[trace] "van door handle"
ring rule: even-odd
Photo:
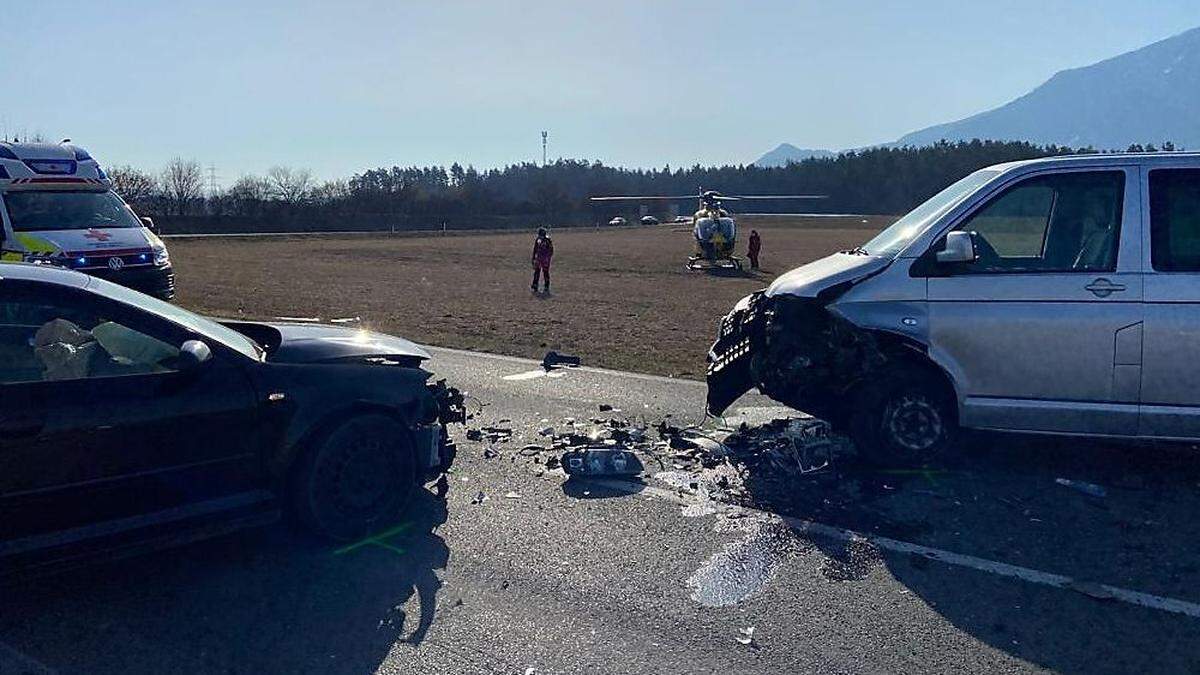
[[[1106,297],[1115,292],[1120,292],[1126,290],[1126,285],[1118,284],[1112,282],[1106,278],[1098,278],[1083,288],[1100,298]]]

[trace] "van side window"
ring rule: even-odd
[[[1125,179],[1124,171],[1100,171],[1096,172],[1071,172],[1033,178],[1014,185],[992,199],[955,229],[972,232],[978,259],[971,263],[955,263],[953,274],[1041,272],[1111,272],[1116,268]]]
[[[1154,270],[1171,272],[1182,271],[1192,272],[1200,271],[1200,169],[1155,169],[1149,173],[1151,235],[1151,260]]]

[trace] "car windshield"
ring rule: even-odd
[[[14,191],[5,195],[4,200],[14,232],[58,230],[84,230],[96,228],[134,228],[143,226],[139,220],[116,194],[110,191]]]
[[[862,246],[861,250],[871,255],[882,256],[894,256],[902,250],[933,220],[940,216],[997,175],[1000,172],[991,168],[974,172],[947,187],[908,213]]]
[[[98,278],[90,279],[87,289],[122,303],[130,305],[166,319],[256,360],[260,360],[263,353],[262,348],[244,335],[217,322],[191,312],[172,304]]]

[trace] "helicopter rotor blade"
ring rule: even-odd
[[[655,195],[651,196],[599,196],[589,197],[589,201],[645,201],[658,200],[662,201],[669,200],[686,200],[697,199],[698,195],[670,196]]]
[[[826,199],[829,195],[739,195],[731,197],[722,196],[720,199],[756,200],[764,200],[805,199]]]

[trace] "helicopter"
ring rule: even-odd
[[[700,188],[698,194],[671,196],[594,196],[589,199],[594,202],[642,201],[675,201],[691,199],[698,199],[699,203],[697,210],[692,218],[695,252],[689,256],[685,267],[689,270],[729,270],[742,271],[742,259],[734,254],[737,230],[734,218],[722,203],[734,201],[798,199],[823,199],[826,195],[724,195],[715,190],[706,190]]]

